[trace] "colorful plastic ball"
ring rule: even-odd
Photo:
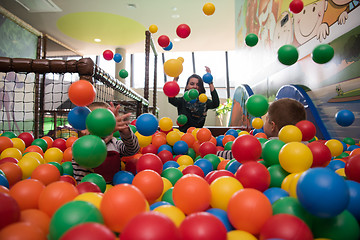
[[[233,143],[232,148],[233,157],[238,161],[242,163],[249,161],[254,161],[259,159],[261,155],[262,149],[262,147],[260,143],[256,137],[249,135],[241,135],[235,139]]]
[[[202,78],[205,83],[209,84],[213,82],[213,77],[211,73],[208,72],[202,76],[204,77]]]
[[[44,158],[45,162],[56,162],[61,163],[63,159],[63,153],[59,148],[53,147],[48,149],[47,149],[44,154]]]
[[[114,53],[110,50],[105,50],[103,53],[103,57],[104,59],[109,61],[113,59]]]
[[[150,113],[143,113],[137,118],[136,125],[137,130],[141,135],[146,136],[150,136],[154,134],[157,130],[158,126],[158,121],[154,115]]]
[[[173,161],[173,155],[170,151],[166,150],[164,150],[156,154],[159,156],[163,163],[163,170],[170,167],[178,168],[180,165],[175,161]]]
[[[92,135],[88,135],[80,138],[73,144],[72,151],[74,159],[79,165],[88,168],[94,168],[99,166],[103,163],[106,158],[107,154],[106,144],[105,143],[102,139],[97,136]]]
[[[138,173],[141,171],[148,169],[153,170],[158,173],[160,174],[162,173],[163,165],[162,160],[157,155],[150,153],[146,153],[139,158],[136,165],[136,169]]]
[[[194,165],[190,165],[186,167],[182,170],[182,172],[184,175],[189,174],[193,174],[197,175],[201,177],[204,177],[205,176],[203,170],[198,166]]]
[[[42,164],[37,167],[34,170],[31,175],[32,180],[33,179],[36,179],[40,181],[45,185],[47,185],[60,179],[60,172],[56,166],[49,164]]]
[[[43,231],[42,231],[38,228],[25,222],[17,222],[12,224],[11,224],[2,229],[0,233],[0,239],[4,240],[21,239],[35,240],[40,239],[46,239],[46,236]]]
[[[154,211],[155,212],[161,213],[165,215],[172,220],[176,227],[179,227],[182,222],[185,218],[185,214],[178,208],[169,204],[165,204],[167,205],[162,205],[158,207],[155,208]]]
[[[190,27],[186,24],[180,24],[176,29],[176,34],[181,38],[186,38],[190,35],[191,31]]]
[[[312,166],[313,160],[312,152],[311,151],[305,144],[298,142],[291,142],[286,144],[285,144],[281,149],[279,153],[279,162],[283,169],[288,172],[291,173],[295,173],[304,171],[308,169]]]
[[[167,202],[172,205],[175,206],[174,201],[173,203],[173,198],[172,194],[173,190],[173,187],[170,188],[164,192],[161,198],[161,201],[163,201]]]
[[[96,91],[94,87],[88,80],[79,80],[75,82],[74,82],[69,86],[68,93],[69,98],[72,103],[78,106],[82,106],[83,107],[88,105],[92,103],[95,99],[96,95]]]
[[[20,133],[18,136],[18,138],[22,139],[25,143],[26,147],[30,146],[32,142],[34,139],[34,137],[32,133],[26,132],[22,132],[24,133]],[[1,153],[1,149],[0,151]]]
[[[330,168],[331,170],[335,171],[341,168],[344,168],[346,163],[343,161],[334,159],[333,161],[332,159],[326,167]]]
[[[203,157],[204,157],[209,154],[216,154],[217,151],[216,146],[215,144],[209,141],[201,143],[200,147],[199,148],[200,156]]]
[[[158,29],[157,25],[152,24],[152,25],[149,26],[149,31],[154,34],[155,33],[159,30]]]
[[[62,235],[61,240],[83,239],[94,240],[98,239],[109,240],[116,240],[116,237],[114,233],[108,228],[103,224],[94,222],[86,222],[84,223],[78,224],[67,231]]]
[[[39,198],[41,194],[45,188],[45,185],[41,182],[35,179],[26,179],[21,181],[20,181],[13,185],[13,186],[10,190],[10,195],[15,199],[18,204],[20,208],[20,210],[29,209],[33,209],[31,208],[37,209],[39,206],[38,201],[39,203]]]
[[[256,117],[260,117],[264,115],[268,110],[269,105],[267,100],[263,95],[255,94],[246,99],[245,106],[247,110],[252,116]]]
[[[304,4],[302,1],[303,0],[292,0],[289,5],[289,8],[291,12],[297,14],[301,12],[303,10]]]
[[[186,166],[193,165],[194,161],[193,160],[190,156],[186,155],[177,155],[180,156],[176,159],[177,163],[181,166],[179,167],[183,166],[184,167],[180,168],[180,170],[184,170],[181,168],[185,168]]]
[[[206,94],[203,93],[199,95],[199,101],[203,103],[207,102],[208,98],[206,95]]]
[[[287,125],[283,127],[282,127],[279,132],[278,135],[279,139],[284,142],[286,143],[293,142],[301,142],[302,140],[302,134],[301,130],[297,127],[293,125]]]
[[[235,138],[239,136],[238,132],[234,129],[230,129],[226,131],[225,136],[230,135],[234,136]]]
[[[71,126],[77,130],[85,130],[86,128],[86,118],[90,112],[91,112],[89,108],[85,107],[79,107],[77,106],[70,111],[68,115],[68,121]]]
[[[12,187],[15,183],[19,182],[22,178],[22,171],[19,165],[13,162],[4,162],[0,164],[0,170],[5,174],[5,178],[3,180],[7,179],[8,185],[7,187]],[[0,185],[4,185],[5,184],[1,184],[0,182]],[[2,175],[1,173],[0,175]],[[6,182],[5,180],[4,182]]]
[[[66,140],[63,138],[58,138],[54,140],[52,146],[52,147],[56,147],[60,149],[60,150],[64,152],[65,151],[67,147],[66,144]]]
[[[189,97],[192,101],[193,100],[198,98],[199,94],[198,90],[194,89],[190,89],[189,92]]]
[[[224,225],[225,226],[227,231],[230,232],[228,231],[234,230],[234,228],[231,224],[228,218],[227,213],[226,211],[218,208],[211,208],[205,211],[213,215],[219,219]]]
[[[345,137],[343,140],[343,142],[349,145],[355,145],[355,140],[354,139],[349,137]],[[360,147],[358,146],[353,146],[356,147]],[[347,151],[349,151],[348,148]]]
[[[119,77],[123,78],[124,80],[127,76],[128,78],[128,73],[125,69],[121,69],[119,72]]]
[[[3,186],[9,189],[10,185],[9,187],[9,182],[4,174],[2,174],[1,169],[0,174],[0,186]]]
[[[49,229],[49,235],[52,239],[56,240],[60,239],[67,231],[73,227],[83,223],[89,222],[93,222],[103,224],[104,220],[99,210],[92,204],[88,202],[84,201],[72,201],[65,204],[58,209],[55,213],[51,219]]]
[[[247,35],[245,39],[245,42],[247,46],[254,47],[258,42],[258,36],[256,34],[252,33],[251,33]]]
[[[7,162],[9,162],[16,163],[17,165],[18,161],[16,158],[10,157],[6,157],[0,160],[0,164]]]
[[[167,47],[169,45],[170,41],[169,37],[165,35],[160,35],[162,36],[159,36],[158,40],[158,44],[163,48]]]
[[[327,168],[314,168],[308,170],[301,175],[298,181],[296,193],[299,201],[304,208],[313,215],[324,218],[334,217],[346,209],[349,201],[349,192],[345,180],[340,176],[338,174]]]
[[[80,182],[76,187],[79,193],[80,194],[87,193],[85,192],[90,192],[101,193],[101,191],[99,187],[99,186],[92,182]]]
[[[295,124],[295,126],[300,129],[300,130],[302,134],[302,141],[308,141],[312,139],[315,135],[316,133],[316,129],[315,125],[311,122],[307,120],[303,120]],[[301,0],[297,0],[299,1]]]
[[[299,55],[298,51],[295,46],[288,44],[289,45],[284,45],[278,49],[278,59],[282,64],[287,65],[292,65],[297,62]]]
[[[164,71],[168,76],[173,77],[177,77],[181,74],[183,70],[183,66],[181,61],[177,59],[168,59],[164,64]]]
[[[100,189],[102,193],[104,193],[106,189],[106,182],[103,176],[99,174],[95,173],[92,173],[88,174],[82,178],[81,182],[91,182],[96,184]]]
[[[140,147],[145,147],[149,145],[150,143],[151,145],[152,137],[153,136],[145,136],[141,135],[138,131],[134,133],[136,134],[135,135],[138,139],[138,140]]]
[[[214,170],[213,164],[212,164],[210,160],[202,158],[203,159],[197,159],[199,160],[195,161],[194,165],[199,166],[203,171],[205,176],[210,172]]]
[[[271,204],[275,203],[278,200],[282,198],[290,196],[289,195],[289,193],[283,189],[282,189],[278,187],[272,187],[270,188],[269,188],[263,192],[264,194],[269,200]]]
[[[180,141],[182,140],[175,142],[175,143],[173,147],[174,154],[177,154],[175,155],[183,154],[181,155],[187,154],[189,148],[187,143],[184,141]]]
[[[256,129],[261,129],[263,126],[263,120],[260,118],[254,118],[252,121],[252,127]]]
[[[183,176],[183,173],[177,168],[173,167],[169,167],[165,169],[164,170],[161,174],[161,176],[169,180],[173,186],[174,186],[179,179]]]
[[[177,96],[180,91],[180,88],[177,82],[178,81],[169,81],[165,83],[163,87],[163,91],[166,96],[171,98]]]
[[[48,148],[51,148],[54,141],[55,140],[51,137],[49,136],[45,136],[41,138],[43,139],[47,142]]]
[[[18,138],[12,138],[11,140],[13,143],[13,147],[18,149],[22,152],[24,151],[26,146],[25,147],[25,143],[22,139]]]
[[[26,179],[30,177],[32,173],[40,164],[40,163],[37,159],[29,157],[23,157],[23,158],[19,160],[18,165],[21,168],[22,172],[22,179]]]
[[[235,178],[228,176],[223,176],[216,179],[210,184],[211,196],[211,201],[210,203],[211,207],[221,209],[225,211],[227,210],[228,203],[230,199],[234,193],[241,189],[243,189],[243,186],[241,182]]]
[[[18,137],[17,136],[14,132],[8,131],[6,131],[2,133],[1,136],[7,137],[11,139],[14,138]]]
[[[49,232],[50,217],[45,213],[37,209],[27,209],[20,212],[20,221],[28,224],[34,226],[32,227],[37,228],[40,229],[46,236]]]
[[[262,192],[269,188],[270,182],[270,174],[266,167],[263,164],[253,161],[249,162],[246,162],[239,167],[235,175],[236,179],[241,182],[245,189],[246,188],[253,188],[258,190]]]
[[[117,53],[115,53],[113,57],[113,59],[116,63],[120,63],[121,62],[123,58],[121,54]]]
[[[171,130],[173,126],[173,122],[172,122],[171,118],[167,117],[164,117],[160,119],[159,122],[159,126],[161,130],[167,132],[165,131],[169,131]]]
[[[360,167],[360,154],[356,154],[358,155],[354,155],[349,158],[345,166],[345,173],[348,179],[351,180],[355,181],[359,183],[360,183],[360,173],[359,175]]]
[[[126,224],[132,219],[139,214],[146,211],[147,205],[148,205],[146,199],[141,191],[136,187],[132,185],[126,184],[120,184],[113,187],[106,191],[101,202],[100,209],[106,224],[112,231],[118,232],[122,232]],[[120,211],[123,214],[119,214]]]
[[[106,137],[113,133],[114,130],[116,125],[116,120],[114,114],[108,109],[102,108],[99,108],[95,109],[89,113],[86,119],[86,127],[89,131],[90,133],[99,137]]]
[[[325,144],[330,150],[331,151],[331,155],[334,157],[339,156],[344,150],[343,144],[338,140],[336,139],[331,139],[327,141],[326,140]]]
[[[73,176],[69,175],[61,175],[60,177],[60,181],[69,183],[70,184],[76,187],[77,186],[77,182]]]
[[[173,43],[170,41],[169,45],[167,47],[163,48],[163,50],[168,51],[172,50],[173,46]]]
[[[19,221],[20,219],[20,208],[17,202],[13,197],[6,193],[0,192],[0,216],[1,214],[0,223],[0,231],[5,227],[9,225]]]
[[[313,61],[319,64],[323,64],[328,62],[333,58],[334,54],[334,48],[327,44],[321,44],[317,46],[316,46],[312,52],[312,57]]]
[[[156,172],[152,170],[143,170],[135,175],[134,180],[133,178],[132,185],[133,185],[139,189],[144,195],[147,200],[150,204],[152,203],[161,196],[163,189],[163,185],[164,187],[163,181],[160,175]]]
[[[131,219],[128,223],[124,228],[121,234],[121,240],[142,239],[180,239],[179,230],[171,219],[165,215],[158,212],[152,211],[150,212],[140,213],[140,214]],[[138,230],[141,229],[141,231]]]
[[[270,186],[268,187],[281,187],[284,180],[289,174],[289,173],[284,170],[280,165],[281,164],[275,164],[268,167],[268,170],[270,174],[271,181],[270,182]]]
[[[260,232],[260,239],[298,239],[311,240],[313,239],[313,235],[310,228],[299,218],[295,216],[288,214],[276,214],[267,220]]]
[[[337,112],[335,116],[335,119],[338,125],[345,127],[349,126],[354,123],[355,118],[354,113],[349,110],[341,110]]]
[[[196,138],[199,142],[200,143],[206,142],[211,140],[212,135],[211,131],[207,128],[202,128],[198,130],[196,134]]]
[[[180,114],[177,119],[177,122],[182,125],[185,125],[187,123],[188,119],[186,115],[182,114]]]
[[[349,203],[347,207],[347,209],[359,222],[360,218],[360,207],[358,203],[360,200],[360,183],[350,180],[346,180],[346,181],[349,191],[350,198]]]
[[[158,153],[164,150],[166,150],[172,153],[173,151],[171,146],[167,144],[164,144],[158,147]]]
[[[230,160],[228,163],[227,167],[225,169],[232,173],[233,174],[235,174],[238,169],[241,165],[242,164],[235,160]]]
[[[214,14],[215,10],[215,5],[212,3],[205,3],[203,6],[203,11],[205,15],[209,16]]]
[[[272,166],[270,165],[279,164],[279,153],[281,149],[285,144],[284,142],[278,139],[271,139],[264,143],[263,147],[262,148],[262,156],[267,165]]]
[[[170,132],[166,135],[166,137],[167,143],[171,146],[172,146],[178,141],[181,139],[181,136],[179,132],[177,131],[172,131]]]
[[[272,207],[270,202],[266,196],[261,192],[255,189],[247,188],[238,191],[230,198],[227,211],[229,219],[232,225],[237,229],[246,231],[252,234],[258,234],[265,223],[272,215]]]
[[[227,240],[227,231],[223,223],[217,217],[210,213],[206,212],[199,212],[188,215],[181,224],[179,228],[182,239],[186,239],[193,240],[197,239],[220,240]]]
[[[61,176],[62,175],[64,174],[64,168],[63,167],[64,165],[57,162],[49,162],[48,164],[54,165],[59,171]]]
[[[48,149],[48,145],[46,141],[47,140],[45,140],[41,138],[37,138],[39,139],[35,139],[32,143],[32,145],[35,145],[40,147],[43,151],[44,152]]]

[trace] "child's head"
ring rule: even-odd
[[[264,130],[265,134],[269,137],[277,137],[279,132],[281,128],[287,125],[294,125],[302,120],[306,120],[306,112],[304,106],[299,102],[293,99],[288,98],[285,98],[274,101],[271,105],[270,103],[264,126]]]
[[[199,75],[195,74],[192,74],[188,79],[186,83],[185,91],[187,91],[191,89],[197,89],[200,95],[201,94],[206,92],[206,91],[204,87],[204,83],[202,79]]]
[[[106,109],[110,107],[110,105],[108,103],[104,102],[94,102],[87,106],[91,111],[92,111],[99,108],[106,108]],[[83,129],[85,130],[81,130],[79,134],[80,137],[85,135],[89,135],[91,133],[87,130],[89,129]]]

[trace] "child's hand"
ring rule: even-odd
[[[205,66],[205,68],[206,72],[211,74],[211,69],[207,66]]]
[[[116,125],[114,131],[114,132],[118,131],[123,133],[124,134],[129,134],[131,130],[130,129],[128,125],[131,122],[128,120],[131,115],[131,113],[129,113],[122,115],[119,114],[120,105],[117,105],[116,109],[114,105],[111,101],[110,104],[109,110],[112,111],[115,116],[116,121]]]

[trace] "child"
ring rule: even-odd
[[[270,139],[278,138],[278,134],[282,127],[289,125],[294,125],[300,121],[306,120],[306,112],[304,106],[299,102],[293,99],[287,98],[283,98],[273,102],[269,107],[264,124],[263,129],[266,136]],[[233,157],[231,150],[226,150],[224,151],[218,151],[217,155],[226,159],[232,159]]]
[[[115,108],[112,102],[110,102],[110,105],[104,102],[94,102],[88,106],[91,111],[98,108],[106,108],[113,112],[115,116],[116,120],[116,125],[114,131],[120,131],[121,140],[116,139],[112,134],[103,139],[105,141],[107,148],[107,156],[104,162],[99,166],[93,169],[88,169],[81,166],[73,160],[72,161],[74,178],[75,178],[77,182],[80,182],[83,177],[90,173],[97,173],[103,176],[107,184],[111,184],[114,176],[117,172],[121,170],[121,156],[130,156],[136,154],[140,148],[137,137],[133,133],[128,125],[129,121],[125,120],[132,114],[130,113],[119,116],[119,112],[120,104]],[[91,133],[86,129],[79,132],[80,137]]]

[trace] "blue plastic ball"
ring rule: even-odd
[[[9,183],[5,175],[0,174],[0,185],[5,187],[9,189]]]
[[[184,141],[180,140],[180,141],[175,142],[173,148],[174,154],[179,155],[179,154],[183,155],[187,154],[189,148],[187,143]]]
[[[355,149],[360,148],[360,146],[356,145],[350,145],[347,149],[347,151],[353,151]]]
[[[211,208],[205,211],[213,215],[219,219],[224,225],[226,228],[228,232],[234,230],[234,228],[230,222],[226,211],[218,208]]]
[[[114,175],[113,180],[113,185],[128,183],[126,184],[132,184],[132,182],[134,178],[134,174],[128,171],[119,171]]]
[[[159,147],[157,153],[162,152],[160,151],[166,150],[172,153],[173,153],[173,150],[171,146],[167,144],[165,144],[160,146]]]
[[[335,119],[338,125],[345,127],[349,126],[354,122],[355,118],[354,113],[349,110],[341,110],[337,112],[335,116]]]
[[[276,201],[283,197],[288,197],[289,195],[289,193],[285,190],[281,188],[277,187],[271,187],[273,188],[269,188],[263,192],[265,196],[269,199],[270,203],[272,204]]]
[[[224,136],[225,135],[218,135],[220,136],[216,137],[216,140],[217,144],[215,145],[223,147],[223,143],[222,143]]]
[[[176,168],[178,168],[180,165],[175,161],[170,160],[170,161],[165,162],[163,165],[163,170],[164,170],[171,167]]]
[[[254,129],[253,131],[253,135],[256,135],[258,133],[264,133],[264,132],[263,128],[259,129]]]
[[[170,41],[169,45],[167,47],[163,48],[165,51],[170,51],[173,47],[173,45],[171,41]]]
[[[360,183],[350,180],[346,180],[347,185],[349,190],[350,198],[349,203],[347,207],[347,209],[359,222],[360,220]]]
[[[150,211],[151,211],[158,207],[165,205],[172,205],[168,202],[162,201],[158,201],[160,202],[156,202],[150,205]]]
[[[302,206],[313,215],[322,218],[326,218],[335,217],[346,209],[350,199],[348,187],[343,177],[328,168],[312,168],[303,173],[298,180],[296,191],[298,199]]]
[[[212,83],[213,79],[213,75],[212,77],[211,73],[207,73],[203,75],[203,81],[208,84]]]
[[[195,165],[199,167],[203,170],[205,176],[210,172],[214,170],[213,167],[212,163],[208,160],[203,158],[196,160],[194,164]]]
[[[79,130],[85,130],[86,128],[86,119],[88,115],[91,111],[90,108],[77,106],[78,107],[74,107],[68,114],[68,121],[69,123],[74,129]]]
[[[344,168],[346,163],[340,160],[331,160],[327,166],[325,166],[329,168],[334,171],[335,171],[341,168]]]
[[[231,135],[235,137],[236,139],[238,136],[238,132],[234,129],[230,129],[226,131],[225,135]]]
[[[113,57],[113,59],[116,63],[120,63],[122,60],[123,59],[121,54],[117,53],[115,53]]]
[[[236,173],[238,169],[242,164],[239,162],[235,160],[236,161],[234,161],[231,163],[229,165],[227,169],[229,171],[233,173],[234,174]]]
[[[137,118],[136,122],[136,126],[137,130],[141,135],[146,136],[150,136],[154,134],[157,131],[158,127],[158,121],[156,117],[153,114],[149,113],[144,113]]]

